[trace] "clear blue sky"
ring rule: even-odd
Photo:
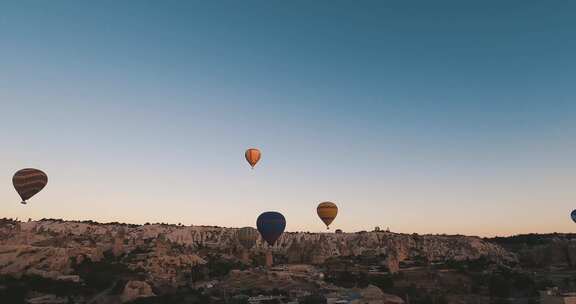
[[[575,230],[568,214],[576,205],[576,1],[517,1],[233,1],[2,1],[0,7],[0,175],[5,177],[0,190],[0,216],[38,219],[48,217],[141,223],[160,222],[230,226],[254,225],[258,214],[272,209],[286,215],[289,230],[324,231],[315,214],[316,204],[327,199],[339,205],[341,213],[332,226],[347,231],[370,229],[377,225],[401,232],[478,234],[485,235]],[[11,175],[23,166],[44,169],[51,177],[47,188],[23,207],[11,185]],[[262,163],[252,172],[242,157],[245,149],[254,145],[263,151]]]

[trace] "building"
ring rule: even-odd
[[[257,295],[259,296],[251,297],[247,300],[249,304],[258,304],[265,303],[276,300],[281,300],[285,298],[281,296],[271,296]]]
[[[564,293],[559,291],[557,287],[549,288],[544,291],[540,291],[540,304],[576,304],[576,292]]]

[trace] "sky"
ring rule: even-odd
[[[331,227],[349,231],[370,230],[377,226],[399,232],[462,234],[488,236],[535,232],[574,232],[576,228],[569,215],[576,203],[576,1],[335,1],[23,1],[0,1],[0,216],[22,219],[56,218],[136,223],[157,222],[234,227],[255,226],[256,217],[263,211],[278,211],[286,215],[288,231],[327,231],[316,215],[316,205],[324,200],[336,203],[341,211]],[[43,169],[49,176],[48,186],[23,206],[10,181],[15,171],[28,167]],[[252,171],[244,158],[245,149],[257,146],[262,152],[261,162]]]

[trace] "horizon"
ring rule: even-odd
[[[256,229],[256,226],[243,226],[239,227],[231,226],[205,225],[174,223],[169,223],[155,222],[151,223],[147,222],[142,224],[138,223],[116,222],[101,222],[90,220],[53,218],[31,219],[27,220],[16,218],[0,218],[0,220],[10,220],[22,223],[35,222],[43,222],[58,221],[73,223],[83,223],[101,225],[152,226],[151,225],[182,227],[200,227],[211,228],[234,229],[240,229],[248,227]],[[387,231],[380,226],[381,230],[377,231],[372,226],[372,230],[342,231],[343,234],[351,234],[377,232],[409,235],[434,236],[459,236],[485,238],[505,238],[528,235],[547,235],[554,234],[565,235],[576,234],[575,232],[561,232],[559,231],[543,233],[528,233],[505,235],[496,235],[484,236],[478,235],[458,234],[436,233],[397,232],[392,230]],[[292,231],[287,230],[282,233],[295,233],[318,234],[335,234],[335,230],[340,228],[336,228],[331,231],[326,230],[322,231],[303,231],[298,230]]]
[[[0,157],[0,218],[55,218],[134,223],[161,222],[230,227],[254,226],[259,213],[278,210],[287,218],[286,231],[325,232],[325,226],[316,214],[316,205],[329,200],[340,208],[331,230],[360,231],[378,227],[400,233],[500,236],[575,230],[569,213],[576,208],[576,93],[574,82],[576,43],[576,2],[494,1],[471,3],[444,0],[433,3],[323,2],[157,3],[135,1],[82,4],[69,1],[38,3],[22,2],[0,4],[0,67],[1,142]],[[12,186],[12,176],[19,168],[39,168],[48,174],[48,185],[24,206]],[[260,148],[263,157],[253,170],[243,157],[246,149],[253,147]]]

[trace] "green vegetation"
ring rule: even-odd
[[[340,287],[349,288],[365,288],[370,285],[373,285],[378,287],[384,291],[391,290],[394,286],[394,275],[372,275],[365,272],[338,271],[336,272],[332,272],[327,274],[325,281]]]
[[[206,257],[207,262],[206,266],[208,270],[208,275],[210,278],[221,277],[227,275],[231,270],[236,269],[242,270],[246,269],[246,265],[245,265],[238,261],[234,260],[225,259],[220,255],[215,254],[211,254]]]
[[[202,290],[190,289],[182,289],[177,293],[154,297],[144,298],[138,299],[128,303],[133,304],[172,304],[176,303],[181,304],[200,304],[223,303],[214,301],[211,297],[203,293]]]
[[[299,303],[304,304],[325,304],[327,303],[327,299],[322,295],[314,294],[315,295],[310,295],[303,298],[299,300]]]
[[[483,256],[479,258],[472,260],[469,259],[460,261],[452,260],[447,261],[444,265],[444,267],[457,270],[462,273],[473,272],[481,272],[488,269],[489,266],[495,264]]]
[[[86,291],[84,287],[77,283],[62,281],[47,279],[42,277],[26,275],[19,278],[15,278],[10,276],[0,276],[0,295],[1,303],[5,303],[16,304],[25,303],[25,299],[29,293],[34,292],[49,294],[53,294],[61,297],[68,298],[74,295],[80,294]]]
[[[118,282],[132,280],[140,280],[144,277],[131,270],[125,265],[108,256],[108,257],[99,262],[93,262],[87,259],[80,264],[74,267],[75,272],[81,277],[87,287],[97,290],[100,290],[111,287]]]

